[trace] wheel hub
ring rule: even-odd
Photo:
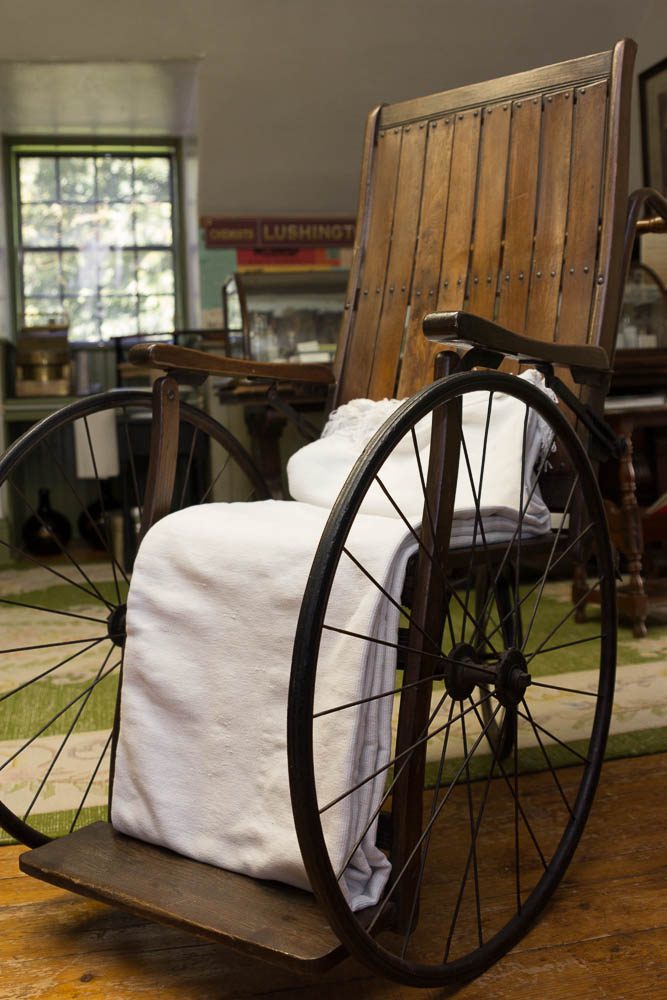
[[[531,680],[530,674],[527,670],[526,660],[521,651],[515,648],[511,648],[502,654],[496,668],[495,691],[497,697],[501,704],[507,708],[515,707],[520,703]]]
[[[126,604],[120,604],[109,615],[107,619],[108,636],[115,645],[121,648],[124,647],[126,636]]]
[[[513,647],[503,652],[496,663],[486,661],[480,662],[477,652],[471,644],[462,642],[455,645],[444,659],[443,670],[446,690],[452,699],[461,701],[470,697],[477,685],[485,689],[493,688],[498,701],[506,708],[515,707],[520,703],[531,680],[524,655],[519,649]]]
[[[477,659],[474,647],[467,643],[461,642],[454,646],[445,662],[444,672],[446,689],[451,698],[455,700],[464,700],[469,698],[480,678],[475,669]]]

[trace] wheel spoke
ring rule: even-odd
[[[429,831],[421,856],[419,873],[415,883],[415,888],[411,908],[410,916],[407,922],[401,954],[401,958],[405,957],[412,929],[419,897],[431,836]],[[444,737],[432,799],[431,808],[431,818],[435,811],[441,786],[449,739],[451,731],[451,725],[449,725]],[[451,724],[452,717],[456,702],[452,698],[447,722]]]
[[[103,749],[87,785],[80,803],[69,829],[70,835],[74,830],[78,819],[94,783],[95,778],[112,741],[113,732],[110,732]]]
[[[396,763],[403,758],[414,753],[417,749],[442,732],[446,731],[451,724],[450,722],[446,722],[431,733],[427,732],[429,726],[437,714],[445,699],[448,696],[446,690],[435,707],[423,731],[427,734],[419,737],[415,742],[392,758],[385,764],[353,786],[348,789],[319,809],[321,815],[379,775],[387,771]],[[467,714],[474,709],[470,708],[452,719],[452,723],[457,722],[461,718],[461,714]],[[477,705],[482,704],[490,698],[490,693],[480,700]]]
[[[129,417],[127,409],[124,405],[122,408],[123,414],[123,419],[122,421],[130,465],[131,475],[135,497],[135,500],[139,513],[140,524],[143,517],[143,506],[141,500],[141,494],[139,488],[134,454],[129,435]]]
[[[436,536],[434,516],[431,510],[422,463],[415,431],[411,426],[411,437],[418,470],[418,473],[424,501],[424,505],[428,520],[431,532],[431,536],[435,543]]]
[[[527,665],[539,654],[543,652],[545,645],[548,641],[569,619],[576,611],[600,585],[603,581],[604,577],[600,577],[588,590],[570,609],[557,625],[553,627],[537,648],[531,654],[525,657]]]
[[[443,653],[433,653],[412,647],[405,644],[397,643],[375,637],[352,631],[339,627],[332,626],[325,623],[321,626],[325,630],[344,635],[405,652],[411,652],[427,658],[443,661]]]
[[[84,571],[82,566],[78,563],[53,531],[50,525],[46,523],[36,508],[31,503],[20,488],[10,478],[7,481],[11,488],[17,493],[19,497],[35,518],[39,521],[41,525],[47,532],[50,538],[58,547],[61,553],[79,573],[84,580],[92,589],[91,596],[100,600],[112,610],[112,606],[107,600],[93,581]],[[89,593],[85,588],[80,587],[84,592]],[[42,562],[37,565],[43,566]]]
[[[533,608],[529,624],[524,637],[521,649],[525,649],[535,620],[552,562],[570,506],[580,479],[579,475],[575,476],[563,511],[561,520],[555,535],[550,553],[547,561],[547,565],[541,579],[539,590]]]
[[[539,856],[544,869],[546,870],[547,864],[545,857],[535,834],[523,808],[507,773],[500,758],[498,758],[498,767],[505,783],[509,790],[513,800]],[[489,737],[487,732],[486,737],[492,753],[494,749],[493,740]],[[481,726],[483,721],[475,706],[475,713]],[[500,709],[500,704],[496,707]],[[517,714],[522,714],[517,710]]]
[[[464,433],[463,426],[462,411],[457,407],[457,417],[459,425],[460,442],[463,452],[475,508],[475,513],[472,542],[470,548],[470,553],[466,583],[465,607],[467,612],[469,604],[471,589],[472,572],[478,527],[479,528],[488,568],[491,575],[492,568],[485,535],[480,500],[482,492],[490,421],[493,398],[493,393],[490,393],[488,402],[484,434],[479,481],[477,491],[475,487],[474,478]],[[467,618],[465,613],[462,624],[461,642],[465,642],[466,622]]]
[[[87,694],[87,692],[99,684],[115,670],[119,665],[121,661],[119,660],[92,684],[83,690],[54,716],[35,734],[26,742],[12,755],[0,765],[0,771],[2,771],[40,736],[69,709]]]
[[[345,546],[342,551],[346,554],[357,567],[394,607],[396,607],[409,623],[413,625],[421,635],[437,649],[440,649],[440,645],[422,629],[405,608],[391,596],[350,551]],[[453,588],[450,593],[454,596],[461,608],[465,611],[463,603]],[[471,622],[476,625],[476,619],[468,612]],[[493,649],[492,645],[489,643],[492,650],[498,656],[497,651]]]
[[[497,705],[487,723],[483,727],[481,732],[450,783],[444,796],[426,825],[403,866],[391,885],[368,926],[368,931],[371,932],[402,879],[408,870],[415,856],[420,849],[423,842],[435,823],[440,813],[448,801],[451,794],[466,766],[476,751],[479,745],[487,734],[501,706]]]
[[[69,475],[63,464],[55,453],[52,454],[54,462],[58,468],[63,480],[78,503],[85,518],[102,544],[111,564],[118,599],[118,603],[122,603],[118,586],[116,568],[120,571],[127,584],[129,584],[129,579],[123,569],[116,561],[108,541],[101,533],[98,526],[91,516],[79,493],[73,484]]]
[[[606,633],[599,633],[599,634],[565,642],[554,646],[539,648],[535,652],[526,654],[527,662],[534,657],[538,652],[542,655],[562,649],[606,638]]]
[[[481,825],[490,791],[492,780],[497,763],[500,746],[500,742],[496,741],[493,749],[492,760],[486,779],[482,799],[475,824],[474,837],[469,849],[465,867],[461,881],[444,953],[443,961],[447,963],[462,902],[475,846]]]
[[[87,416],[83,418],[86,436],[96,482],[99,502],[101,511],[102,523],[104,527],[106,546],[110,559],[118,603],[121,604],[121,598],[116,569],[116,561],[113,555],[113,549],[109,532],[109,524],[105,507],[101,482],[99,474]],[[130,583],[123,569],[118,565],[125,579],[126,583]],[[99,530],[97,534],[101,536]]]
[[[431,532],[431,536],[435,541],[436,535],[434,520],[429,501],[427,492],[425,479],[415,432],[413,427],[411,431],[414,452],[418,468],[420,483],[424,499],[424,503]],[[449,593],[456,601],[464,613],[464,617],[469,618],[473,626],[478,628],[478,624],[474,616],[470,613],[457,593],[455,588],[449,584]],[[449,623],[453,645],[456,644],[453,627],[450,616]],[[441,572],[446,576],[444,567],[440,566]]]
[[[531,487],[523,507],[519,512],[518,523],[509,541],[497,570],[496,576],[487,596],[486,604],[481,616],[483,618],[494,593],[502,572],[508,559],[513,547],[520,527],[526,512],[539,483],[539,480],[546,466],[547,462],[555,441],[556,435],[554,432],[548,445],[544,452],[538,468],[535,474],[533,483]],[[489,642],[488,635],[485,642]]]
[[[431,683],[435,681],[444,679],[445,674],[434,674],[384,692],[364,698],[342,704],[328,709],[322,710],[313,714],[313,720],[321,717],[335,713],[348,708],[355,707],[388,697],[402,692],[408,689],[423,685],[425,683]]]
[[[108,637],[108,635],[104,635],[99,637],[88,637],[71,640],[63,640],[47,643],[39,644],[35,644],[28,646],[0,649],[0,654],[7,654],[21,652],[31,652],[42,649],[57,648],[64,646],[84,643],[89,642],[93,643],[102,641]]]
[[[448,596],[453,590],[453,588],[449,579],[441,562],[435,558],[435,550],[431,553],[424,543],[419,532],[418,533],[398,505],[380,478],[376,474],[375,479],[387,498],[394,508],[421,549],[425,554],[434,568],[438,573]],[[448,597],[446,615],[451,637],[452,645],[456,645],[456,638],[454,632],[449,605],[449,596]]]
[[[477,862],[476,839],[472,795],[467,736],[466,730],[465,717],[462,717],[461,721],[464,759],[466,760],[465,772],[466,776],[466,786],[471,843],[473,858],[473,872],[475,891],[476,914],[479,947],[483,946],[483,936],[480,897],[478,866]]]
[[[357,567],[382,594],[435,649],[440,650],[441,648],[440,643],[437,642],[423,630],[421,626],[414,620],[409,612],[398,602],[388,592],[350,551],[346,546],[342,550]]]
[[[0,696],[0,703],[42,679],[69,662],[82,655],[107,638],[106,636],[89,641],[89,645],[82,650],[78,650],[58,663],[6,693]],[[53,645],[67,645],[89,640],[73,640],[65,643],[59,643]]]
[[[546,688],[563,692],[586,696],[596,698],[596,699],[600,697],[599,692],[593,691],[588,691],[580,689],[574,689],[567,687],[547,683],[540,681],[531,680],[531,687],[535,687]]]
[[[521,548],[522,536],[523,514],[520,514],[517,547],[517,552],[515,560],[514,612],[514,635],[519,637],[521,625],[520,621],[519,596],[521,561]],[[527,428],[529,413],[528,405],[526,405],[524,418],[522,438],[521,470],[520,479],[518,507],[520,512],[522,507],[524,490]]]
[[[520,608],[540,585],[542,580],[546,580],[546,575],[549,569],[554,570],[558,565],[569,553],[572,549],[594,526],[592,521],[576,537],[559,556],[538,580],[529,589],[520,600]],[[490,636],[492,636],[501,628],[506,620],[511,615],[506,615],[494,629]]]
[[[0,598],[0,604],[6,604],[11,606],[53,614],[107,625],[106,619],[102,619],[90,616],[62,610],[21,602],[6,598]],[[4,652],[8,652],[8,650],[0,650],[0,653]],[[33,647],[24,647],[27,648],[35,648]]]
[[[538,729],[545,735],[556,742],[583,762],[583,763],[590,764],[590,760],[554,734],[542,725],[529,718],[517,708],[517,714],[529,722]]]
[[[574,818],[573,811],[565,794],[555,769],[547,752],[538,729],[535,723],[528,704],[523,697],[522,702],[545,760],[562,799],[571,817]]]
[[[226,460],[199,501],[199,505],[203,504],[211,493],[228,466],[231,459],[231,453],[228,453]]]
[[[188,481],[192,464],[198,433],[199,433],[198,428],[195,428],[193,432],[186,468],[183,480],[183,485],[180,498],[179,509],[184,507],[185,498],[187,490]]]
[[[91,687],[79,706],[76,714],[49,765],[30,803],[22,817],[24,824],[36,803],[59,758],[75,728],[93,693],[95,687]],[[99,679],[113,651],[113,647],[111,647],[104,658],[100,667],[95,677],[95,682]]]
[[[436,660],[441,663],[459,665],[465,667],[470,665],[465,661],[457,659],[442,653],[433,653],[415,648],[406,644],[396,643],[326,624],[321,625],[324,630],[344,635],[364,641],[398,650],[415,654],[427,658]],[[495,678],[496,672],[476,664],[478,670],[487,674],[490,679]],[[423,679],[427,681],[440,679],[444,676],[435,674]],[[406,685],[399,690],[405,690]]]
[[[344,872],[372,826],[392,792],[400,777],[410,762],[413,753],[417,746],[408,747],[402,756],[408,755],[394,775],[389,785],[385,790],[377,807],[369,819],[364,829],[336,875],[336,879],[340,880]],[[433,710],[429,719],[420,734],[420,739],[427,731],[429,726],[438,713],[448,694],[444,693]]]

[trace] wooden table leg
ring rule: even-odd
[[[285,499],[280,448],[280,440],[287,422],[286,418],[266,404],[257,404],[244,407],[244,417],[251,439],[251,448],[252,454],[269,487],[272,497],[276,499]]]
[[[648,599],[642,574],[642,560],[644,547],[641,511],[637,503],[636,495],[632,437],[634,422],[630,417],[615,423],[615,428],[625,443],[625,449],[618,463],[620,507],[609,500],[604,500],[613,542],[626,558],[629,578],[627,583],[619,587],[617,600],[619,613],[631,620],[634,637],[641,638],[647,634]],[[573,604],[577,605],[574,617],[577,622],[586,621],[586,603],[598,603],[596,590],[588,595],[589,587],[585,564],[576,563],[573,570],[572,597]]]
[[[648,605],[642,574],[643,538],[641,516],[636,497],[632,438],[633,424],[632,420],[623,420],[620,424],[620,433],[625,442],[625,450],[619,461],[620,506],[622,514],[623,550],[627,558],[629,581],[620,591],[619,609],[627,611],[632,619],[633,633],[634,637],[644,637],[647,631],[646,624]]]

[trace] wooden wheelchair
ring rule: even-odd
[[[56,540],[61,558],[26,556],[30,572],[39,562],[68,594],[58,609],[46,600],[2,597],[3,607],[24,617],[24,641],[2,651],[3,684],[0,705],[4,757],[0,762],[0,824],[32,849],[20,859],[25,873],[302,971],[320,971],[351,953],[379,974],[417,987],[456,984],[476,976],[514,945],[542,913],[568,866],[588,818],[602,762],[612,706],[616,643],[615,566],[594,468],[617,447],[599,415],[609,381],[624,278],[637,226],[659,230],[667,213],[665,199],[645,189],[627,200],[628,124],[634,44],[625,40],[610,52],[378,109],[370,115],[365,140],[357,239],[335,376],[319,365],[288,366],[224,359],[161,344],[134,349],[134,356],[166,372],[150,395],[121,390],[82,400],[39,423],[15,443],[0,461],[0,477],[21,521],[30,507],[21,480],[26,458],[39,453],[82,506],[112,571],[104,581]],[[287,747],[294,823],[314,895],[208,866],[117,833],[106,820],[105,795],[115,736],[114,703],[123,658],[125,601],[131,562],[112,550],[102,488],[94,519],[65,462],[74,422],[84,426],[95,467],[90,418],[101,411],[115,410],[125,472],[121,479],[142,512],[142,530],[182,504],[209,500],[219,471],[233,465],[247,481],[249,500],[268,496],[253,463],[223,427],[179,401],[179,388],[214,375],[330,382],[332,406],[360,397],[408,397],[365,447],[332,510],[307,583],[295,638],[287,723]],[[395,734],[390,760],[381,770],[382,796],[368,826],[393,865],[387,888],[377,906],[352,913],[329,858],[326,813],[378,773],[363,776],[333,801],[322,801],[313,751],[333,714],[361,703],[316,711],[321,642],[329,630],[328,603],[362,503],[379,486],[416,541],[400,603],[402,626],[386,653],[396,658],[396,686],[373,697],[392,699]],[[494,407],[504,397],[523,407],[522,476],[513,529],[499,539],[488,532],[481,501]],[[63,827],[55,824],[43,797],[91,710],[97,741]],[[381,476],[385,461],[401,446],[414,449],[414,471],[423,492],[422,527],[415,527]],[[128,416],[153,407],[150,467],[138,469],[128,431]],[[455,485],[467,478],[473,499],[472,538],[462,547],[453,543]],[[471,465],[463,413],[474,395],[486,412],[481,461]],[[31,718],[38,693],[62,673],[65,693],[57,707],[43,697],[30,737],[14,738],[16,718]],[[549,506],[550,524],[537,536],[525,529],[536,492]],[[195,443],[209,439],[218,464],[207,483],[191,481],[202,474]],[[13,775],[28,759],[29,787],[19,808],[11,796]],[[527,447],[528,418],[536,417],[548,443],[536,456]],[[416,443],[417,426],[426,419],[431,428],[430,457],[423,465]],[[574,612],[595,592],[600,618],[574,625]],[[560,402],[516,374],[527,367],[537,368]],[[53,613],[71,627],[70,637],[48,638]],[[16,527],[2,545],[15,554],[21,541]],[[578,566],[574,604],[566,583]]]

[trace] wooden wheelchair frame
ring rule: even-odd
[[[655,192],[640,190],[627,202],[628,130],[634,43],[626,41],[604,53],[486,83],[376,109],[369,117],[365,140],[356,242],[335,373],[319,365],[281,365],[222,358],[163,344],[134,347],[131,359],[165,371],[153,389],[153,435],[142,534],[170,510],[176,460],[175,437],[179,408],[179,383],[197,384],[210,375],[330,384],[332,407],[358,397],[412,396],[433,378],[447,377],[458,365],[462,347],[471,350],[463,366],[488,365],[515,372],[532,363],[553,374],[553,366],[564,367],[563,383],[578,403],[581,434],[594,434],[609,381],[624,280],[636,231],[665,230],[667,201]],[[347,950],[330,925],[331,914],[303,893],[212,868],[116,834],[108,824],[94,824],[21,856],[21,870],[52,883],[223,942],[238,950],[297,969],[322,970],[344,956]],[[408,862],[422,827],[424,758],[418,753],[393,799],[392,862],[399,866]],[[432,460],[428,485],[437,520],[451,511],[452,460]],[[429,701],[415,696],[399,727],[399,746],[411,747],[422,728]],[[428,565],[419,565],[414,600],[419,620],[426,621],[437,603]],[[431,450],[442,457],[456,439],[449,410],[443,409],[432,431],[444,448]],[[415,635],[404,683],[421,676]],[[410,917],[407,891],[397,899],[394,918],[404,925]],[[418,973],[411,982],[425,986],[429,977]],[[372,957],[369,964],[384,972],[381,961]]]

